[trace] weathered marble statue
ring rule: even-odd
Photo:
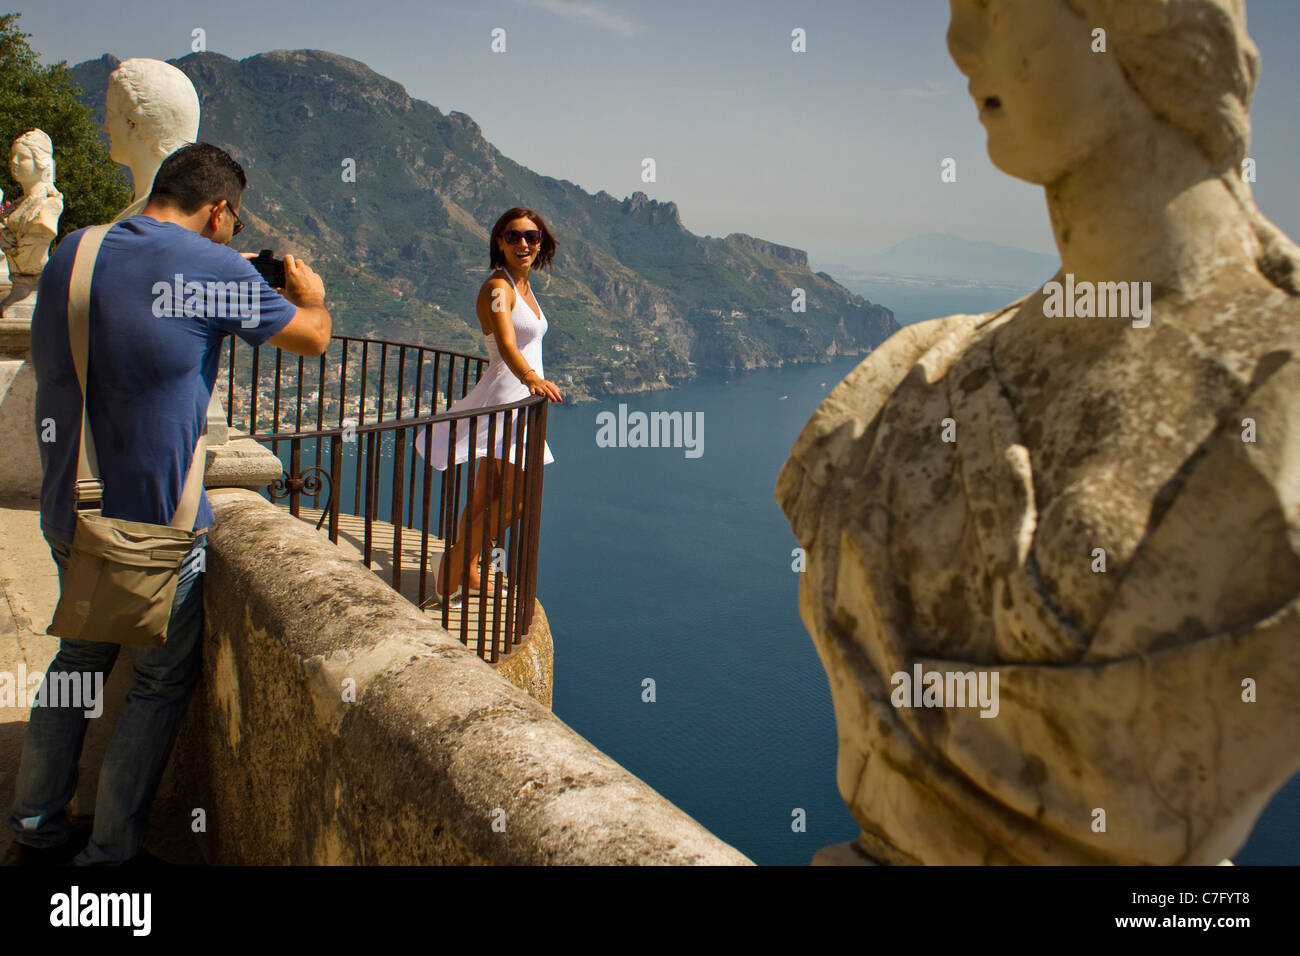
[[[23,187],[23,196],[6,215],[0,227],[0,247],[7,264],[10,289],[0,305],[0,317],[31,319],[34,312],[37,287],[41,273],[49,257],[49,248],[58,231],[58,223],[63,210],[63,197],[54,186],[55,165],[51,140],[43,131],[34,128],[15,140],[12,146],[10,166],[11,177]]]
[[[839,735],[838,787],[864,831],[856,843],[821,851],[818,862],[1214,864],[1239,850],[1272,795],[1300,765],[1300,250],[1258,213],[1242,175],[1258,61],[1238,0],[953,0],[948,49],[970,82],[993,162],[1004,172],[1044,187],[1063,270],[1081,305],[1064,317],[1042,290],[996,313],[924,321],[893,336],[834,389],[804,429],[778,479],[777,497],[809,562],[800,580],[800,611],[829,675]],[[932,707],[905,686],[919,672],[998,673],[997,705],[983,710],[936,693]],[[1151,282],[1151,311],[1088,307],[1082,290],[1101,282]],[[1092,52],[1100,27],[1109,52]]]
[[[200,116],[200,105],[193,83],[176,67],[157,59],[133,58],[121,62],[110,76],[106,100],[105,131],[110,139],[110,158],[131,168],[134,185],[134,201],[121,211],[114,222],[137,214],[145,206],[155,176],[163,160],[174,151],[197,140]]]

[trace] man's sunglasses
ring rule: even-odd
[[[542,235],[540,230],[532,230],[522,231],[511,229],[504,232],[503,237],[508,245],[513,245],[517,243],[522,239],[529,245],[539,245]]]
[[[235,211],[230,205],[228,201],[224,200],[222,201],[226,203],[226,208],[230,211],[235,220],[235,224],[232,233],[232,237],[239,234],[244,227],[244,225]]]

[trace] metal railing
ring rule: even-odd
[[[267,487],[272,501],[288,497],[290,514],[302,518],[303,498],[311,499],[318,529],[328,520],[329,539],[338,544],[342,517],[360,518],[360,552],[370,569],[378,533],[391,533],[391,585],[425,609],[437,602],[442,624],[471,646],[471,618],[476,616],[473,645],[481,658],[495,663],[523,640],[532,624],[536,587],[547,404],[545,395],[532,395],[515,403],[455,412],[446,411],[480,379],[488,359],[458,352],[386,340],[336,335],[324,355],[310,359],[267,346],[238,345],[232,335],[224,377],[227,424],[270,446],[283,463],[282,445],[290,456],[281,478]],[[485,481],[477,566],[480,581],[491,581],[496,591],[470,590],[471,548],[463,546],[443,588],[461,599],[439,600],[431,580],[430,543],[452,549],[475,524],[465,513],[474,501],[474,481]],[[403,531],[419,536],[418,575],[412,582],[404,565]],[[392,532],[380,525],[379,514],[385,514]],[[447,464],[445,470],[435,468],[434,457]]]

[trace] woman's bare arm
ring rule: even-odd
[[[510,282],[503,278],[494,277],[487,280],[481,288],[476,305],[476,312],[485,335],[495,335],[498,349],[504,361],[515,376],[528,386],[533,394],[544,393],[553,401],[561,401],[558,387],[546,380],[533,370],[517,345],[512,317],[517,295]]]

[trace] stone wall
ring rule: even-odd
[[[746,864],[750,862],[585,740],[368,571],[303,524],[250,491],[209,492],[217,518],[208,547],[204,675],[185,719],[159,801],[163,814],[189,820],[201,808],[205,830],[194,835],[202,859],[223,864]]]

